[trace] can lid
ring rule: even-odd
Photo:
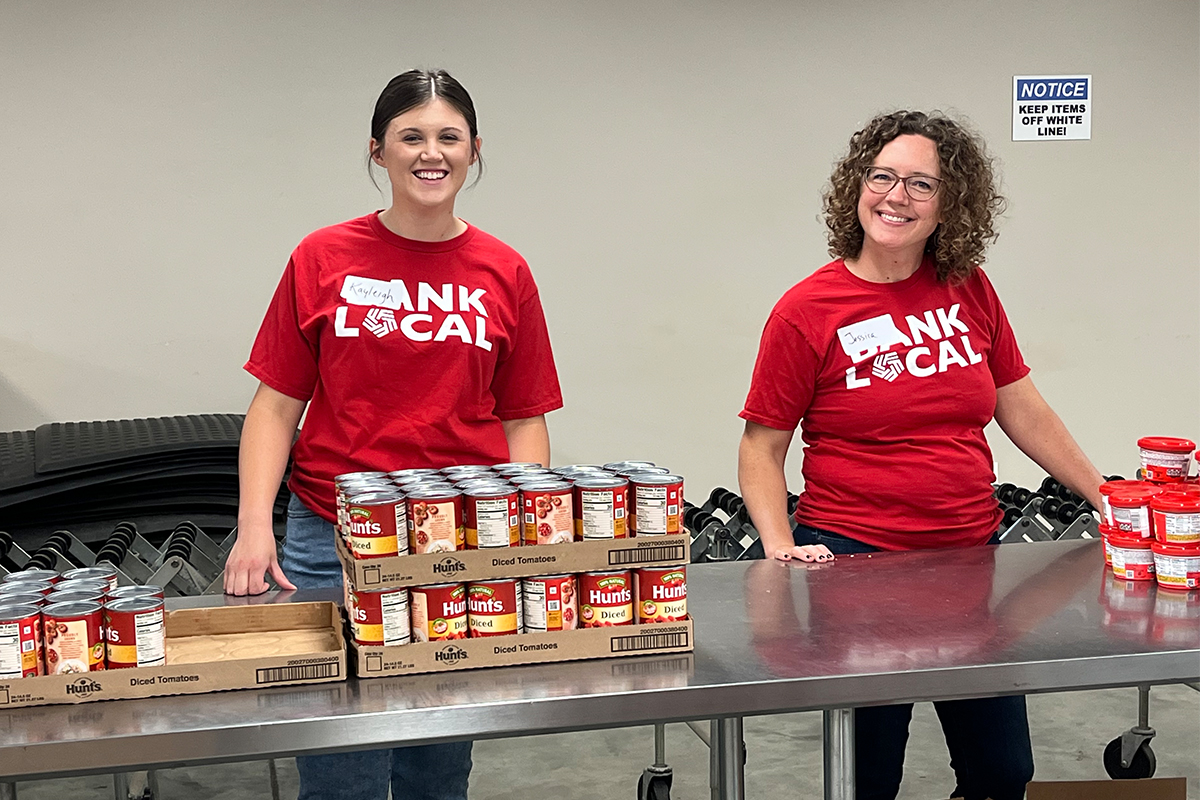
[[[1188,493],[1167,490],[1151,499],[1150,505],[1152,509],[1169,512],[1192,513],[1200,512],[1200,493]]]
[[[61,577],[64,581],[76,579],[97,579],[106,580],[110,577],[117,574],[116,568],[110,564],[106,564],[102,563],[92,566],[73,569],[63,572]]]
[[[628,479],[617,476],[598,476],[596,477],[583,477],[579,478],[574,481],[576,487],[583,488],[619,488],[628,485]]]
[[[504,463],[492,465],[491,469],[497,472],[513,470],[511,471],[546,470],[545,466],[539,462],[507,462]]]
[[[1137,445],[1143,449],[1174,453],[1189,453],[1197,448],[1196,442],[1186,439],[1173,437],[1153,436],[1138,438]]]
[[[88,601],[103,602],[105,595],[102,590],[95,590],[74,589],[65,591],[52,591],[46,598],[46,603],[50,605]]]
[[[477,472],[490,473],[493,469],[487,465],[453,465],[441,469],[440,472],[445,475],[451,475],[462,472]]]
[[[1105,482],[1098,488],[1101,495],[1108,496],[1120,489],[1144,487],[1145,486],[1151,486],[1152,484],[1142,481],[1121,479],[1123,480],[1114,480]]]
[[[93,601],[52,603],[44,607],[43,612],[47,617],[60,617],[83,616],[100,610],[101,603]]]
[[[1151,548],[1153,552],[1164,555],[1173,556],[1200,558],[1200,543],[1192,544],[1168,543],[1155,540],[1151,543]]]
[[[163,591],[162,587],[156,585],[146,584],[141,585],[131,585],[119,586],[108,593],[110,598],[114,600],[127,597],[142,596],[149,596],[162,595]]]
[[[676,475],[668,472],[663,474],[655,473],[637,473],[627,476],[631,483],[639,485],[667,485],[681,483],[683,480],[682,476]]]
[[[431,468],[406,468],[385,473],[385,475],[394,479],[403,477],[427,475],[437,475],[441,471]]]
[[[573,465],[566,465],[551,469],[551,471],[559,475],[580,471],[600,472],[602,473],[607,471],[604,467],[592,464],[575,464]]]
[[[70,591],[93,590],[97,590],[103,593],[107,592],[109,585],[107,580],[94,578],[76,578],[78,579],[64,580],[52,585],[52,593],[56,593]]]
[[[46,604],[46,597],[38,593],[22,592],[14,592],[0,595],[0,605],[31,605],[40,606]]]
[[[389,491],[371,492],[363,494],[353,495],[347,499],[347,504],[363,506],[378,505],[386,505],[395,503],[404,499],[405,495],[402,491]]]
[[[423,485],[411,489],[408,493],[409,499],[451,499],[462,495],[461,491],[448,484],[443,486],[436,486]]]
[[[531,471],[527,472],[515,473],[506,476],[506,480],[510,483],[517,485],[550,480],[557,480],[562,476],[546,471]]]
[[[1123,508],[1136,507],[1147,505],[1151,498],[1161,494],[1162,489],[1151,486],[1140,486],[1119,489],[1111,494],[1109,498],[1110,505]]]
[[[40,580],[24,580],[0,584],[0,597],[10,594],[21,593],[46,593],[52,590],[55,585],[48,581]]]
[[[1,583],[7,583],[21,581],[43,581],[52,580],[58,578],[60,574],[56,570],[42,569],[27,569],[7,574],[0,582]]]
[[[1152,540],[1148,538],[1143,538],[1139,535],[1134,533],[1117,530],[1111,530],[1108,535],[1108,540],[1111,547],[1116,547],[1126,549],[1150,549]]]
[[[31,604],[0,604],[0,621],[11,621],[37,615],[40,613],[39,607]]]
[[[569,481],[557,479],[548,479],[548,480],[532,482],[521,485],[520,489],[522,492],[551,491],[558,491],[570,489],[572,485]]]
[[[654,467],[657,465],[653,462],[645,461],[630,461],[611,462],[603,465],[604,470],[615,471],[637,467]]]
[[[516,494],[517,489],[509,484],[497,483],[493,482],[485,485],[477,485],[466,487],[461,487],[464,495],[475,498],[484,497],[503,497]]]
[[[142,597],[132,597],[113,600],[105,605],[109,611],[118,613],[127,612],[143,612],[164,608],[164,602],[162,598],[147,596]]]
[[[388,476],[388,473],[380,471],[360,471],[356,472],[345,473],[335,476],[334,483],[340,483],[348,480],[376,478],[384,478]]]

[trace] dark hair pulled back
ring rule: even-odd
[[[371,137],[376,143],[376,149],[368,154],[368,170],[372,158],[382,150],[386,130],[392,119],[408,111],[428,103],[436,97],[442,99],[463,116],[468,126],[470,139],[471,153],[476,160],[479,170],[472,185],[482,177],[483,162],[476,145],[478,130],[475,107],[467,90],[445,70],[428,70],[412,69],[394,77],[383,90],[376,102],[371,123]]]

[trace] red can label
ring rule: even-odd
[[[635,536],[679,534],[683,529],[683,481],[668,483],[640,483],[634,477],[631,481],[632,500],[629,511],[630,527]]]
[[[633,623],[633,600],[630,571],[622,571],[595,573],[585,573],[580,576],[580,620],[583,627],[602,627],[620,625],[628,625]]]
[[[368,559],[407,554],[409,541],[406,526],[406,513],[405,500],[397,496],[390,500],[373,500],[356,502],[357,498],[351,498],[347,503],[345,514],[347,522],[347,547],[356,559]]]
[[[102,633],[102,610],[98,603],[73,603],[63,605],[92,607],[85,611],[66,610],[59,613],[51,613],[52,605],[43,610],[45,659],[47,674],[66,674],[105,670],[105,644]]]
[[[110,669],[165,665],[165,614],[162,600],[154,597],[143,597],[117,601],[104,608],[104,634],[106,641],[107,664]]]
[[[466,638],[468,633],[466,590],[465,584],[444,584],[433,586],[411,588],[412,638],[419,642]]]
[[[520,546],[519,510],[518,493],[514,488],[510,493],[497,496],[474,496],[467,494],[463,499],[466,549],[484,549]]]
[[[576,485],[575,490],[575,540],[627,538],[626,513],[628,494],[628,484],[617,487],[596,488]]]
[[[671,622],[687,619],[687,597],[686,568],[682,566],[662,568],[640,568],[635,571],[635,582],[638,624]]]
[[[577,629],[578,624],[577,595],[577,582],[574,575],[563,575],[527,578],[522,581],[525,628],[527,632],[539,632]]]
[[[6,612],[0,611],[0,679],[7,679],[38,676],[44,674],[42,659],[42,626],[40,612],[35,606],[12,607]]]
[[[523,516],[522,525],[523,544],[530,545],[560,544],[574,541],[575,532],[572,489],[568,483],[559,488],[547,489],[530,488],[521,490]]]
[[[408,499],[408,527],[410,548],[413,553],[449,552],[464,549],[466,544],[462,510],[462,496],[457,495],[444,499]]]
[[[522,590],[520,581],[509,579],[472,583],[468,585],[468,618],[471,637],[495,636],[524,633]]]
[[[348,591],[348,607],[354,639],[360,644],[375,646],[389,646],[409,644],[412,638],[410,619],[410,601],[408,589],[386,589],[377,591]]]

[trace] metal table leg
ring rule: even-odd
[[[855,800],[856,791],[855,778],[854,715],[852,708],[823,710],[823,732],[824,800]]]
[[[743,740],[743,721],[741,717],[730,717],[711,720],[710,749],[710,787],[713,800],[744,800],[745,794],[744,768],[745,764],[745,750]]]

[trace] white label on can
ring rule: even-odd
[[[475,501],[477,540],[479,549],[488,548],[509,547],[511,543],[509,521],[509,501],[506,497],[496,499],[483,499]]]
[[[23,665],[21,647],[20,624],[15,622],[9,623],[0,623],[0,679],[19,678],[23,676]]]
[[[1150,535],[1150,518],[1148,505],[1132,508],[1114,507],[1113,514],[1117,527],[1123,530],[1139,533],[1144,539]]]
[[[411,640],[411,634],[408,590],[402,590],[397,592],[384,594],[380,597],[380,601],[384,646],[408,644]]]
[[[1189,573],[1193,575],[1200,572],[1200,557],[1184,557],[1168,556],[1159,554],[1155,559],[1156,572],[1161,583],[1196,589],[1197,583],[1196,578],[1189,578]]]
[[[394,504],[394,513],[397,544],[397,555],[407,555],[409,552],[409,543],[406,508],[406,503],[402,500]]]
[[[1195,541],[1200,539],[1200,513],[1195,514],[1163,513],[1164,525],[1164,534],[1167,541]]]
[[[547,626],[546,613],[548,609],[545,596],[545,582],[540,580],[523,581],[524,594],[523,599],[523,607],[526,632],[541,631],[546,631]]]
[[[159,666],[165,664],[165,643],[164,616],[162,608],[153,611],[134,615],[135,636],[137,653],[137,666]]]
[[[667,534],[667,486],[638,486],[635,491],[637,534]]]
[[[581,490],[581,513],[583,525],[583,539],[611,539],[615,537],[614,512],[614,494],[610,491],[595,491]]]

